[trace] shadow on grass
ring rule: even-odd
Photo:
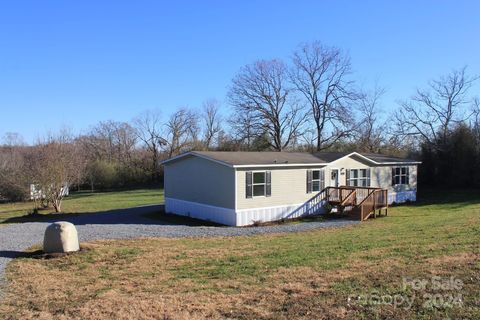
[[[164,205],[151,205],[146,206],[97,212],[71,213],[31,214],[15,217],[7,218],[0,224],[8,224],[32,222],[43,222],[66,221],[79,225],[126,224],[161,225],[207,226],[213,226],[218,227],[222,225],[207,221],[200,220],[188,217],[169,214],[164,213]],[[399,205],[394,205],[399,207],[408,206],[418,207],[434,205],[442,205],[449,204],[452,209],[459,208],[469,205],[480,204],[480,190],[425,190],[418,194],[418,202]],[[342,219],[349,218],[336,215],[307,216],[297,220],[287,220],[270,223],[270,224],[297,223],[317,221],[331,219]]]
[[[157,225],[172,225],[195,226],[222,226],[222,225],[210,222],[182,216],[178,216],[164,213],[164,205],[151,205],[124,209],[120,209],[98,212],[70,213],[31,214],[27,214],[22,216],[8,218],[1,222],[1,224],[13,224],[33,222],[51,223],[57,221],[65,221],[70,222],[76,225],[126,224]]]
[[[0,250],[0,257],[14,259],[18,258],[41,259],[47,259],[60,258],[69,255],[76,254],[80,254],[88,251],[88,249],[80,248],[80,250],[75,252],[55,253],[46,253],[42,250],[28,251],[20,251]]]
[[[32,256],[32,253],[28,252],[18,251],[4,250],[0,250],[0,257],[13,259],[16,258],[28,258]]]
[[[163,211],[158,212],[153,212],[144,214],[143,216],[150,219],[155,220],[161,221],[163,223],[167,222],[176,225],[200,226],[224,227],[225,225],[209,221],[202,220],[194,218],[172,214],[168,214]]]
[[[120,209],[101,212],[73,213],[28,214],[23,216],[8,218],[4,220],[1,224],[13,224],[34,222],[45,223],[49,223],[57,221],[65,221],[70,222],[76,225],[89,225],[118,224],[163,225],[201,227],[230,227],[224,225],[209,221],[202,220],[189,217],[164,213],[164,205],[151,205],[126,209]],[[332,220],[348,220],[352,219],[347,215],[329,214],[327,215],[323,214],[296,218],[255,224],[247,227],[264,226],[271,226],[275,225],[317,222]]]

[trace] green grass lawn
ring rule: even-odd
[[[12,318],[61,317],[80,319],[139,318],[185,319],[222,318],[247,319],[439,319],[449,318],[480,319],[480,198],[477,192],[443,192],[423,195],[422,201],[416,204],[393,207],[389,211],[389,216],[338,229],[320,230],[296,233],[224,238],[169,239],[163,238],[114,241],[100,241],[83,244],[84,252],[49,260],[26,258],[17,259],[8,266],[9,291],[0,309],[0,317]],[[462,281],[461,288],[437,290],[430,285],[420,291],[402,287],[403,277],[430,281],[435,275],[446,281],[452,277]],[[374,295],[381,297],[405,297],[413,300],[411,305],[378,304],[358,298]],[[428,305],[429,297],[434,297],[434,303]]]
[[[108,192],[74,192],[63,201],[62,208],[62,212],[67,214],[76,213],[96,212],[127,208],[146,205],[160,204],[164,202],[163,189],[140,189],[138,190]],[[21,202],[23,203],[4,204],[0,204],[0,223],[4,222],[28,220],[27,214],[33,209],[33,202]],[[40,214],[49,214],[53,213],[53,209],[40,210]]]

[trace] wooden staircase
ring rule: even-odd
[[[328,187],[323,190],[322,193],[326,202],[339,213],[348,215],[353,218],[362,221],[366,220],[371,217],[376,218],[378,209],[378,214],[381,214],[383,208],[386,216],[388,213],[388,190],[379,188],[367,187],[356,187],[342,186],[340,187]]]

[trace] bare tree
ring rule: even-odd
[[[196,113],[186,108],[180,108],[171,115],[165,126],[165,147],[167,151],[168,157],[171,157],[193,148],[197,144],[198,138],[198,118]]]
[[[302,44],[293,55],[293,67],[290,71],[290,78],[296,89],[303,96],[311,110],[311,114],[316,130],[316,150],[319,151],[328,148],[341,139],[349,135],[354,123],[351,102],[359,98],[354,89],[354,82],[348,78],[351,73],[351,67],[350,58],[339,49],[332,47],[327,47],[317,42]]]
[[[90,129],[86,134],[79,136],[76,140],[81,144],[87,163],[87,177],[93,191],[95,185],[106,188],[107,183],[101,183],[102,179],[102,175],[98,175],[99,170],[96,167],[110,168],[109,172],[116,178],[114,179],[108,179],[119,185],[124,185],[134,182],[139,182],[134,180],[144,176],[146,171],[150,172],[150,167],[143,164],[143,149],[138,147],[140,147],[136,129],[130,124],[126,122],[107,121],[99,123]]]
[[[23,137],[20,133],[14,132],[9,132],[5,133],[2,139],[2,143],[4,146],[13,147],[24,146],[25,144],[24,138]]]
[[[381,121],[379,117],[380,115],[379,103],[382,96],[385,92],[385,89],[375,86],[373,92],[363,94],[362,97],[359,101],[359,109],[360,117],[355,129],[356,135],[355,144],[358,150],[368,152],[379,153],[381,149],[382,144],[385,140],[386,123]]]
[[[25,144],[23,139],[19,133],[6,133],[2,140],[2,145],[0,145],[0,200],[16,201],[25,200],[28,194],[28,185],[25,167],[25,153],[28,148]]]
[[[302,136],[303,145],[303,149],[308,152],[315,152],[317,149],[317,132],[315,128],[309,126],[305,131]]]
[[[41,198],[43,198],[52,205],[56,212],[60,212],[63,199],[66,194],[66,189],[72,184],[76,183],[81,175],[81,172],[84,168],[84,163],[82,159],[82,155],[71,134],[65,131],[55,136],[50,136],[43,141],[40,141],[32,150],[29,160],[32,181],[30,182],[35,185],[35,189],[40,192]]]
[[[222,130],[221,125],[222,118],[221,117],[219,107],[219,103],[214,99],[206,101],[203,105],[202,114],[202,120],[204,128],[204,135],[203,140],[205,149],[209,150],[211,147],[215,139],[217,139],[220,132]]]
[[[160,112],[150,110],[141,114],[132,121],[136,131],[138,139],[143,143],[150,154],[150,159],[151,177],[152,181],[158,181],[160,174],[159,167],[160,153],[163,146],[167,145],[167,141],[162,136],[162,125]]]
[[[129,124],[125,122],[115,122],[114,126],[113,145],[115,149],[115,156],[117,160],[125,165],[131,165],[134,151],[138,140],[138,136],[136,134],[136,130]]]
[[[476,97],[475,97],[473,101],[472,109],[473,121],[473,126],[475,127],[479,127],[480,125],[480,98]]]
[[[125,122],[105,121],[107,122],[101,122],[92,128],[89,133],[83,136],[79,137],[89,155],[97,159],[122,162],[126,164],[129,163],[134,153],[138,138],[136,131],[131,125]]]
[[[239,148],[245,150],[251,150],[254,139],[261,134],[257,128],[251,112],[247,112],[243,113],[239,112],[231,115],[228,121],[234,139]]]
[[[430,81],[428,89],[418,89],[415,95],[408,101],[404,101],[400,103],[401,107],[395,114],[396,126],[396,133],[402,136],[413,136],[420,137],[430,146],[436,149],[441,149],[446,143],[449,131],[453,128],[453,126],[470,118],[473,114],[467,110],[467,106],[473,103],[473,99],[468,96],[468,91],[479,77],[473,77],[466,74],[466,66],[438,79]]]
[[[480,98],[476,97],[475,97],[473,102],[472,109],[472,115],[471,128],[472,128],[478,142],[479,142],[477,146],[478,152],[480,157]]]
[[[223,130],[221,130],[218,135],[218,145],[216,149],[220,151],[237,151],[242,150],[242,142],[238,140],[229,133]]]
[[[267,133],[270,140],[269,143],[272,148],[277,151],[281,151],[288,147],[295,138],[301,134],[302,125],[304,124],[306,116],[301,107],[290,94],[291,90],[287,86],[287,74],[285,64],[278,60],[272,60],[268,61],[262,60],[243,67],[233,80],[231,89],[228,96],[237,116],[248,115],[253,127],[253,131],[257,133]]]

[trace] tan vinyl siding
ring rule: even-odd
[[[371,176],[371,180],[372,186],[386,188],[390,191],[398,192],[403,191],[416,190],[417,186],[417,165],[411,165],[407,166],[403,165],[394,165],[396,166],[389,165],[387,166],[380,166],[372,168]],[[392,186],[392,171],[391,173],[393,167],[409,167],[409,185],[402,185]]]
[[[395,191],[397,192],[402,191],[415,190],[417,186],[417,165],[409,165],[409,185],[404,185],[392,187],[392,178],[391,173],[392,167],[397,167],[397,165],[392,165],[371,166],[368,162],[363,159],[351,157],[349,158],[344,158],[327,165],[325,173],[326,177],[326,186],[335,184],[331,180],[331,169],[340,169],[339,183],[340,187],[346,185],[346,169],[371,169],[371,187],[377,187],[386,188],[390,191]],[[399,167],[406,166],[404,165],[398,165]]]
[[[359,159],[359,160],[349,157],[347,158],[343,158],[333,162],[326,166],[326,173],[325,171],[326,179],[326,186],[334,186],[334,181],[331,180],[331,169],[339,169],[340,174],[339,177],[339,186],[346,186],[346,169],[363,169],[372,168],[366,163]]]
[[[165,165],[165,196],[170,198],[201,203],[207,205],[235,209],[235,170],[221,164],[198,157],[186,157],[172,163]]]
[[[402,191],[415,190],[417,185],[417,165],[409,165],[409,185],[392,187],[391,182],[391,168],[397,166],[381,166],[371,167],[365,160],[361,159],[345,158],[322,167],[266,168],[259,168],[237,169],[237,210],[288,205],[304,203],[315,195],[315,193],[307,193],[306,186],[306,173],[308,169],[314,170],[325,169],[325,186],[333,186],[334,182],[331,179],[331,169],[338,169],[340,174],[339,177],[339,185],[342,186],[346,185],[346,169],[371,169],[371,186],[386,188],[390,191]],[[246,179],[245,172],[250,171],[266,171],[271,170],[271,186],[272,190],[271,197],[260,197],[246,198]]]
[[[315,193],[307,193],[306,186],[306,175],[307,169],[322,169],[320,168],[303,167],[287,168],[275,168],[261,168],[237,169],[237,210],[246,209],[266,207],[271,207],[289,205],[304,203],[315,195]],[[271,170],[271,197],[260,197],[246,198],[246,171],[266,171]]]

